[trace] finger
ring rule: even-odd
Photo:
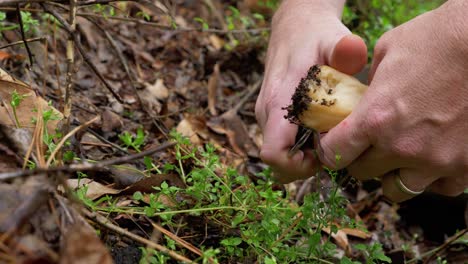
[[[358,111],[350,113],[351,114],[328,132],[321,140],[320,146],[322,150],[321,152],[320,159],[327,167],[334,169],[340,169],[348,166],[363,153],[366,149],[370,147],[370,140],[363,128],[362,122],[363,118],[359,118],[359,116],[364,116]]]
[[[399,170],[399,176],[403,185],[410,190],[417,192],[418,191],[424,190],[434,182],[438,177],[438,176],[430,172],[416,169],[408,169],[404,168]],[[404,192],[398,183],[398,174],[393,172],[386,175],[382,178],[382,184],[383,194],[392,201],[396,202],[400,202],[411,199],[416,196]]]
[[[355,74],[361,71],[367,62],[367,47],[364,41],[357,35],[350,34],[342,37],[335,44],[327,46],[327,64],[336,69],[344,73],[351,75]]]
[[[303,179],[312,176],[318,165],[312,154],[308,152],[299,151],[291,157],[288,156],[289,148],[295,144],[295,136],[297,132],[297,126],[292,124],[287,120],[283,118],[284,112],[277,110],[272,110],[270,113],[263,132],[263,144],[260,152],[260,156],[262,160],[273,168],[279,175],[278,180],[285,183],[298,179]]]
[[[441,178],[434,182],[429,186],[427,190],[431,192],[436,193],[447,196],[457,196],[463,193],[465,189],[465,186],[467,186],[467,182],[468,176],[464,176],[466,177],[447,177]]]
[[[390,156],[390,155],[380,150],[375,147],[370,147],[360,156],[347,167],[349,173],[356,179],[364,181],[383,176],[389,173],[402,166],[402,162],[398,158]]]

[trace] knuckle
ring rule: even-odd
[[[378,134],[378,132],[383,130],[388,124],[390,120],[390,116],[387,112],[376,109],[372,109],[374,110],[370,110],[368,114],[367,113],[366,125],[369,132],[374,134]]]
[[[423,155],[424,144],[422,144],[416,139],[410,136],[402,136],[392,141],[389,147],[391,153],[396,156],[400,157],[404,159],[409,159],[411,160],[413,159],[428,158],[421,155]]]

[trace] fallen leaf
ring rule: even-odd
[[[102,124],[102,131],[106,133],[109,133],[114,131],[115,130],[122,128],[123,124],[122,117],[119,115],[108,109],[106,109],[102,112],[101,116]]]
[[[231,146],[236,153],[240,155],[245,156],[258,157],[258,148],[254,144],[249,135],[247,128],[242,120],[235,112],[231,110],[218,117],[214,118],[207,122],[207,126],[214,131],[220,134],[225,134],[227,137]]]
[[[330,235],[331,235],[332,238],[334,238],[338,246],[340,247],[348,253],[350,253],[351,247],[350,249],[349,242],[347,235],[344,231],[340,229],[335,233],[331,233],[331,231],[329,227],[325,227],[321,230]]]
[[[180,133],[182,135],[189,138],[192,143],[198,145],[202,143],[202,142],[199,136],[197,135],[196,130],[194,127],[187,118],[184,118],[184,119],[180,121],[176,128],[176,131]]]
[[[225,45],[225,41],[221,38],[216,35],[213,34],[209,36],[209,40],[211,44],[217,51],[221,50],[224,46]]]
[[[132,164],[122,164],[117,166],[113,166],[109,169],[111,173],[111,176],[118,187],[121,188],[129,186],[145,178],[146,176],[142,171],[137,168]]]
[[[37,96],[34,90],[24,83],[9,76],[10,75],[1,69],[0,70],[0,124],[10,127],[15,127],[19,126],[27,129],[32,132],[35,127],[33,120],[37,118],[37,111],[40,107],[43,111],[52,110],[54,114],[60,120],[50,120],[47,124],[47,129],[50,134],[55,134],[55,129],[59,126],[59,121],[64,117],[61,113],[53,107],[49,106],[48,102],[39,96]],[[16,121],[14,108],[9,104],[12,100],[12,96],[16,91],[23,99],[16,108],[16,115],[19,125]]]
[[[80,187],[82,187],[86,185],[87,187],[86,197],[91,199],[94,200],[104,195],[113,194],[117,194],[121,192],[120,190],[117,190],[110,187],[106,186],[91,179],[86,178],[84,179],[68,179],[66,182],[67,186],[72,189],[76,189]]]
[[[96,263],[103,264],[110,264],[114,263],[107,249],[98,237],[95,230],[87,225],[83,225],[82,223],[77,222],[66,229],[66,232],[63,237],[63,245],[61,249],[59,263],[68,264],[92,264]]]
[[[149,84],[147,84],[146,88],[153,97],[159,100],[164,100],[168,98],[169,96],[169,92],[163,81],[163,79],[157,79],[155,83],[151,85]]]
[[[208,105],[211,115],[216,116],[218,115],[216,108],[217,96],[217,92],[219,83],[220,69],[219,64],[215,64],[212,75],[210,77],[208,83]]]

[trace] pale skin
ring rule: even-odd
[[[309,151],[300,151],[288,158],[288,150],[294,145],[297,127],[283,118],[285,111],[280,108],[288,105],[295,87],[312,64],[326,64],[348,74],[356,74],[366,65],[367,48],[361,38],[352,34],[340,21],[344,0],[284,0],[274,17],[266,64],[264,81],[256,106],[256,115],[265,137],[260,155],[265,162],[273,167],[282,183],[312,176],[323,165],[335,169],[347,168],[351,175],[360,180],[381,178],[384,194],[396,203],[413,197],[404,193],[395,185],[393,171],[399,170],[402,183],[413,191],[424,190],[451,196],[460,195],[468,185],[468,20],[464,17],[468,12],[468,2],[463,0],[450,0],[439,8],[416,18],[384,34],[376,45],[369,78],[370,87],[358,105],[349,116],[326,134],[320,142],[325,155],[318,158]],[[336,163],[337,153],[342,158]]]

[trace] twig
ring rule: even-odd
[[[83,213],[89,218],[92,219],[102,226],[107,228],[115,232],[128,237],[139,243],[146,245],[146,246],[157,250],[169,256],[178,261],[186,263],[195,263],[187,258],[161,245],[142,237],[128,231],[112,223],[106,218],[96,213],[93,213],[87,210],[83,209]]]
[[[153,221],[149,218],[145,217],[147,221],[149,221],[153,227],[176,242],[185,248],[194,253],[200,256],[203,256],[203,252],[199,249],[195,247],[191,244],[183,239],[167,230]],[[213,263],[213,261],[210,257],[210,262]]]
[[[81,130],[87,127],[99,119],[99,116],[97,116],[85,123],[80,126],[77,127],[71,131],[65,136],[64,136],[54,149],[52,153],[50,155],[46,163],[46,167],[49,167],[55,156],[68,139],[69,138],[76,133]]]
[[[231,110],[237,113],[250,98],[251,97],[258,91],[262,83],[262,79],[259,80],[251,86],[246,95],[243,96],[240,100]]]
[[[25,39],[27,40],[22,40],[14,42],[12,42],[2,46],[0,46],[0,49],[4,49],[9,47],[23,44],[27,42],[43,41],[47,39],[44,37],[34,37],[36,38]]]
[[[55,167],[47,168],[42,167],[31,170],[21,170],[13,172],[0,173],[0,180],[6,180],[14,178],[34,175],[43,173],[50,174],[55,174],[61,172],[66,172],[71,173],[79,171],[98,171],[105,170],[109,166],[122,164],[154,154],[154,153],[162,151],[175,145],[175,142],[167,142],[159,146],[136,154],[135,154],[107,160],[92,164],[87,163],[79,164],[74,164],[67,166],[59,166]]]
[[[25,36],[24,27],[22,18],[19,4],[17,4],[16,7],[16,11],[18,19],[21,37],[23,42],[24,42],[25,46],[28,56],[30,64],[29,66],[28,64],[28,68],[31,68],[33,65],[33,56],[32,54]]]
[[[16,4],[45,3],[51,2],[58,3],[64,3],[67,1],[63,0],[4,0],[0,2],[0,7],[4,7],[18,5]],[[137,0],[83,0],[85,1],[80,1],[78,5],[81,6],[97,4],[107,4],[113,2],[140,2]]]
[[[77,32],[74,32],[70,26],[60,14],[54,10],[50,9],[46,5],[42,3],[41,5],[45,11],[55,17],[61,24],[67,33],[69,33],[73,39],[75,46],[78,50],[82,56],[85,62],[91,69],[101,81],[104,85],[119,103],[124,103],[120,96],[115,92],[111,86],[98,70],[96,66],[92,63],[90,58],[82,46],[78,36]]]
[[[424,261],[425,264],[430,262],[431,259],[451,244],[457,240],[468,232],[468,229],[465,228],[450,238],[443,244],[440,246],[422,254],[419,258],[414,258],[406,262],[406,263],[410,264],[416,262],[421,259],[428,257],[429,258]]]
[[[114,148],[123,153],[124,154],[129,154],[129,152],[125,149],[114,143],[106,139],[98,133],[93,130],[89,128],[88,127],[87,132],[88,132],[95,136],[97,139],[106,144],[107,144],[113,148]]]
[[[91,13],[81,12],[77,12],[76,15],[82,17],[91,17],[109,20],[114,20],[127,22],[132,23],[136,23],[137,25],[153,27],[161,31],[169,31],[178,33],[191,32],[213,33],[218,34],[234,34],[249,33],[253,34],[266,31],[271,31],[271,28],[267,27],[254,28],[248,29],[231,29],[233,30],[212,28],[207,29],[192,27],[179,27],[175,28],[171,26],[165,25],[160,24],[155,22],[147,21],[141,19],[129,17],[115,16],[105,16],[97,14]],[[22,8],[22,10],[30,12],[42,12],[42,10],[35,9],[29,8]],[[3,7],[2,8],[0,4],[0,10],[5,11],[16,10],[13,8],[7,7]],[[59,6],[64,9],[69,10],[64,6]]]
[[[68,38],[66,46],[67,70],[66,75],[66,79],[64,101],[63,115],[64,117],[63,121],[62,134],[68,134],[70,127],[70,119],[72,104],[71,99],[73,91],[74,86],[75,64],[75,47],[73,37],[76,31],[76,10],[77,12],[76,0],[69,0],[69,22],[71,34]]]

